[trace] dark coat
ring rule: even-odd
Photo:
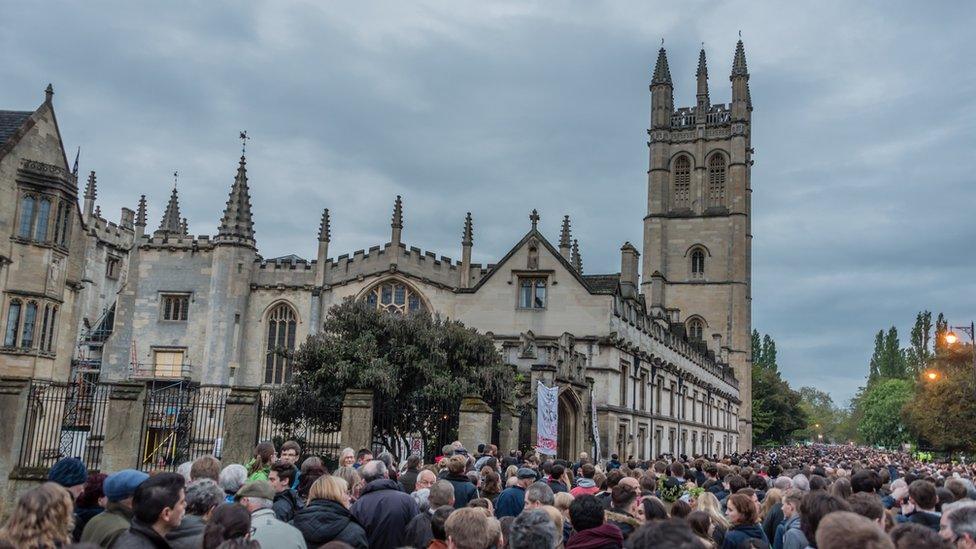
[[[407,494],[413,493],[416,489],[416,481],[420,471],[416,469],[407,469],[398,479],[404,490]]]
[[[277,493],[274,498],[272,508],[277,519],[286,522],[290,522],[297,512],[302,506],[296,490],[292,489],[288,489]]]
[[[612,510],[605,511],[606,523],[615,525],[621,532],[624,539],[628,538],[636,529],[640,527],[640,523],[636,518],[622,510],[610,508]]]
[[[423,511],[414,517],[406,526],[404,544],[419,549],[426,549],[433,539],[431,523],[431,513],[428,511]]]
[[[296,528],[302,533],[306,543],[309,547],[317,547],[333,540],[342,541],[357,549],[366,549],[368,545],[365,528],[358,523],[349,511],[339,503],[331,500],[321,499],[311,500],[307,506],[297,511],[291,523]]]
[[[418,512],[417,504],[411,496],[400,490],[398,482],[387,479],[378,479],[370,482],[365,486],[358,500],[352,505],[351,513],[366,530],[370,549],[384,549],[402,546],[405,527]]]
[[[556,479],[549,479],[547,482],[548,486],[552,489],[553,493],[568,492],[570,491],[565,484],[561,481]]]
[[[782,503],[775,503],[762,521],[762,528],[767,537],[767,540],[772,544],[775,537],[775,533],[778,525],[785,520],[782,510]]]
[[[109,547],[112,549],[171,549],[171,545],[161,536],[149,526],[145,525],[134,519],[129,529],[117,538],[115,542]]]
[[[454,496],[455,500],[454,507],[456,509],[466,507],[469,501],[478,498],[478,490],[465,475],[458,475],[448,474],[444,479],[452,484],[454,488]]]
[[[96,506],[97,507],[76,508],[74,512],[75,520],[74,528],[72,536],[73,542],[78,542],[87,523],[93,518],[104,511],[104,508]]]
[[[498,519],[508,516],[517,517],[524,510],[525,489],[517,485],[506,489],[499,494],[495,504],[495,514]]]
[[[173,549],[197,549],[201,546],[204,532],[206,526],[201,516],[190,514],[185,514],[179,527],[168,533],[166,538]]]
[[[738,525],[730,529],[726,534],[722,547],[722,549],[736,549],[744,542],[750,539],[758,539],[764,541],[768,547],[769,541],[762,529],[756,524],[754,525]]]
[[[917,511],[907,517],[907,522],[918,524],[929,528],[937,532],[940,528],[941,515],[933,512]]]
[[[120,503],[114,502],[109,502],[104,512],[93,518],[86,525],[80,538],[82,542],[94,543],[102,547],[109,547],[122,534],[129,529],[132,517],[132,510]]]
[[[573,533],[566,544],[566,549],[620,549],[623,544],[623,536],[620,530],[616,525],[610,523],[606,523],[597,527]]]

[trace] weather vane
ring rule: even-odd
[[[246,141],[251,138],[247,135],[246,129],[245,131],[241,131],[239,136],[242,142],[242,155],[244,155],[246,151]]]
[[[738,32],[738,35],[741,40],[742,34],[741,28]]]
[[[173,173],[174,181],[174,190],[177,186],[178,180],[178,171],[174,171]]]

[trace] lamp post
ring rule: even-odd
[[[949,345],[954,345],[959,341],[959,337],[951,330],[958,330],[968,335],[973,346],[973,367],[974,383],[976,383],[976,323],[971,322],[970,326],[958,326],[951,329],[945,334],[945,342]],[[932,379],[931,374],[929,374],[929,378]]]

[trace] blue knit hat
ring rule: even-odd
[[[77,458],[64,458],[56,462],[49,472],[49,480],[58,484],[66,488],[83,484],[87,481],[88,473],[87,468],[81,460]]]
[[[117,502],[132,496],[137,487],[150,476],[144,472],[132,469],[125,469],[110,475],[103,481],[103,491],[109,502]]]

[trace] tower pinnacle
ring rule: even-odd
[[[85,190],[84,197],[87,200],[95,200],[97,194],[97,190],[96,175],[95,171],[91,171],[88,178]]]
[[[537,210],[533,209],[529,217],[531,224],[532,230],[537,230],[537,226],[539,221],[540,221],[540,217]]]
[[[395,229],[403,229],[403,221],[402,198],[400,195],[397,195],[394,206],[391,227]]]
[[[243,153],[240,159],[238,169],[235,177],[218,231],[215,242],[234,242],[253,247],[255,244],[253,222],[246,169],[246,159]]]
[[[330,242],[331,238],[330,217],[330,213],[328,208],[325,208],[322,215],[319,232],[318,236],[319,242]]]
[[[572,266],[576,269],[579,274],[583,273],[582,257],[579,249],[578,240],[574,239],[572,243],[571,256],[571,262]]]
[[[708,87],[708,74],[705,50],[702,48],[700,52],[696,74],[697,80],[697,104],[699,117],[704,121],[704,115],[710,106],[709,92]]]
[[[135,226],[144,227],[146,226],[147,218],[147,206],[146,199],[145,195],[141,195],[138,204],[136,217],[135,222]]]
[[[570,259],[571,248],[572,244],[571,233],[571,223],[569,215],[565,215],[562,222],[562,226],[560,234],[559,247],[560,254],[564,256],[565,258]]]
[[[159,229],[154,233],[158,236],[163,236],[178,235],[182,234],[181,227],[181,219],[177,188],[174,184],[170,198],[165,210]]]
[[[469,247],[473,245],[473,227],[472,216],[471,212],[467,212],[465,219],[462,238],[462,246],[467,246]]]
[[[651,84],[652,86],[661,84],[672,85],[672,81],[670,72],[665,48],[661,47],[659,51],[657,59]]]

